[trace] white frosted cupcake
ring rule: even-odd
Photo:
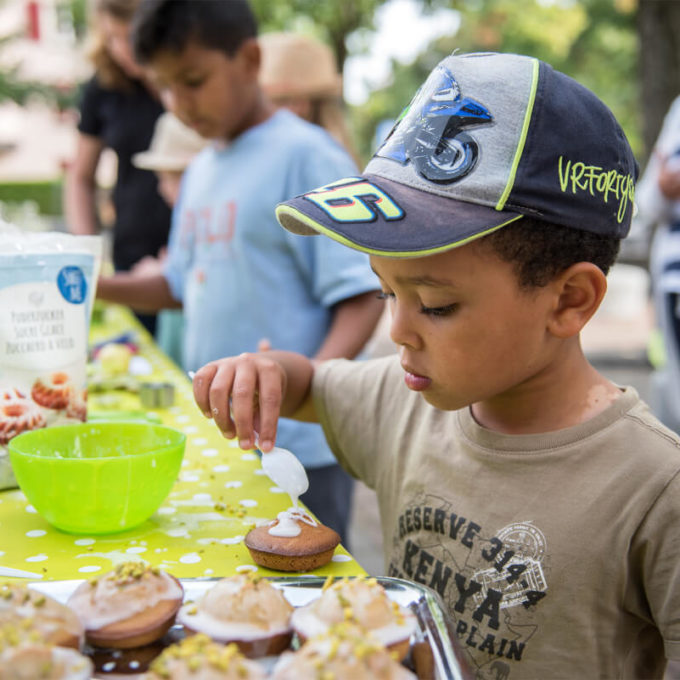
[[[273,669],[272,680],[317,680],[321,678],[331,678],[335,680],[415,680],[416,676],[396,661],[392,652],[388,651],[372,634],[354,624],[340,623],[331,627],[325,632],[306,641],[298,651],[284,653]]]
[[[148,672],[142,676],[143,680],[264,680],[265,674],[262,668],[255,662],[249,660],[240,653],[236,645],[231,644],[226,646],[213,642],[206,635],[198,634],[189,637],[179,643],[166,648],[152,663]]]
[[[43,680],[88,680],[92,677],[94,669],[91,661],[74,649],[34,643],[30,643],[4,646],[0,638],[0,680],[38,679]]]
[[[360,577],[353,579],[344,579],[333,582],[332,577],[327,580],[320,597],[309,604],[296,610],[291,617],[291,623],[299,638],[303,641],[325,632],[332,626],[342,622],[350,622],[372,633],[379,642],[395,653],[399,659],[403,659],[409,651],[410,638],[416,627],[417,622],[413,613],[390,599],[383,588],[375,578]]]
[[[84,582],[74,591],[67,603],[79,616],[85,627],[86,640],[94,646],[127,649],[143,646],[159,639],[173,625],[176,614],[183,600],[183,588],[176,578],[158,569],[139,562],[128,562],[120,564],[111,572],[99,578]]]
[[[38,591],[23,584],[0,584],[0,634],[5,630],[15,629],[22,632],[22,639],[29,639],[34,642],[39,641],[64,647],[80,648],[83,640],[83,626],[78,616],[69,607]]]
[[[200,601],[194,603],[188,602],[180,610],[177,619],[188,631],[204,633],[214,640],[223,643],[235,643],[243,654],[253,659],[279,653],[289,645],[292,635],[290,617],[293,609],[280,590],[271,585],[269,581],[249,575],[238,575],[222,579],[206,592]]]

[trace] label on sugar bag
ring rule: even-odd
[[[100,237],[71,235],[53,232],[45,233],[24,232],[5,224],[0,224],[0,489],[16,486],[7,455],[7,443],[15,436],[29,430],[86,420],[87,377],[86,372],[89,324],[100,260]]]

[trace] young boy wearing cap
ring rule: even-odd
[[[316,365],[304,357],[282,352],[226,358],[201,368],[193,383],[198,405],[223,431],[249,443],[257,426],[264,451],[270,448],[279,414],[321,422],[332,449],[344,466],[378,492],[388,573],[429,585],[441,595],[455,623],[458,640],[475,677],[530,678],[662,678],[666,659],[680,659],[680,439],[654,418],[633,389],[615,386],[589,364],[580,347],[579,332],[595,312],[606,290],[606,274],[629,227],[637,166],[624,135],[610,111],[587,89],[538,60],[516,55],[472,54],[447,57],[432,73],[361,177],[344,179],[281,204],[277,211],[281,225],[298,233],[319,233],[369,254],[392,312],[391,334],[400,355],[356,364],[335,360]]]
[[[273,210],[278,202],[357,169],[349,156],[325,131],[285,110],[276,110],[264,96],[258,82],[260,56],[255,18],[246,0],[144,0],[134,18],[132,39],[138,61],[147,68],[169,110],[203,137],[214,141],[187,168],[173,219],[164,273],[145,278],[121,275],[100,281],[97,295],[116,302],[149,309],[183,306],[185,323],[183,368],[189,371],[228,354],[255,351],[261,338],[268,338],[272,346],[321,358],[355,356],[369,339],[382,311],[374,296],[379,287],[365,254],[346,249],[331,241],[306,239],[284,232],[277,223]],[[339,532],[345,543],[353,482],[335,460],[318,425],[287,421],[280,427],[278,445],[293,450],[308,470],[311,488],[301,499],[322,521]]]

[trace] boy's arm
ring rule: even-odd
[[[314,369],[312,361],[305,356],[290,352],[270,351],[253,354],[246,353],[212,362],[201,368],[194,377],[193,386],[196,402],[206,417],[212,418],[227,438],[238,437],[242,449],[252,448],[255,442],[255,430],[259,435],[259,447],[266,452],[272,449],[275,440],[278,418],[282,416],[310,422],[318,422],[311,397],[311,385]]]
[[[136,310],[153,312],[168,308],[181,308],[181,303],[173,297],[164,274],[141,275],[125,272],[121,272],[109,277],[100,277],[97,287],[96,295],[98,299],[129,306]]]
[[[376,291],[371,291],[344,300],[335,305],[333,312],[333,320],[325,339],[314,358],[318,360],[325,360],[333,358],[345,358],[352,359],[358,354],[370,338],[376,327],[385,305],[376,295]]]

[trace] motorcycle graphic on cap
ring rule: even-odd
[[[463,97],[458,84],[448,69],[440,66],[426,82],[403,113],[376,155],[397,161],[405,165],[410,161],[424,178],[436,183],[445,184],[454,182],[469,173],[476,163],[479,153],[477,141],[466,131],[471,128],[492,123],[493,118],[487,108],[471,98]]]

